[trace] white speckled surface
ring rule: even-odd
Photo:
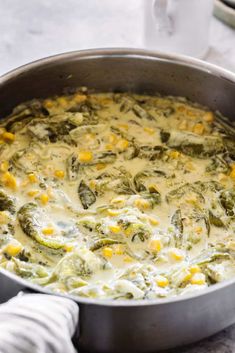
[[[62,52],[80,49],[100,47],[143,47],[142,34],[143,23],[142,18],[142,0],[71,0],[62,1],[56,0],[0,0],[0,75],[16,67],[36,59]],[[212,17],[210,47],[206,60],[217,64],[235,72],[235,31]],[[233,326],[210,338],[192,346],[175,350],[174,353],[235,353],[235,324]]]

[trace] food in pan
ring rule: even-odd
[[[0,266],[35,283],[57,292],[90,298],[113,299],[149,299],[170,297],[193,292],[235,276],[235,130],[223,116],[182,98],[116,93],[94,94],[82,87],[73,94],[41,100],[34,100],[17,106],[11,115],[0,121]]]

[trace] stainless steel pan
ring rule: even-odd
[[[235,119],[235,75],[227,71],[206,63],[189,58],[140,50],[120,49],[94,50],[75,52],[52,57],[38,61],[15,70],[3,76],[0,80],[0,116],[6,115],[14,106],[23,101],[62,93],[65,88],[71,88],[83,85],[93,88],[97,91],[129,91],[152,94],[156,92],[167,94],[185,96],[192,100],[208,106],[213,110],[217,109],[231,119]],[[79,324],[77,335],[77,342],[81,350],[89,352],[111,353],[152,352],[187,344],[201,339],[221,330],[235,321],[235,279],[198,292],[193,295],[162,300],[134,301],[106,301],[78,298],[74,298],[80,307]],[[44,288],[32,284],[14,275],[2,270],[0,274],[0,300],[4,301],[26,288],[36,291],[48,293]]]

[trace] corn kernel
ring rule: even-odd
[[[192,274],[199,273],[201,272],[201,270],[199,266],[198,265],[194,265],[190,267],[189,270]]]
[[[195,273],[192,277],[190,282],[192,283],[190,284],[198,285],[202,285],[206,283],[206,279],[204,274],[202,273]]]
[[[134,259],[130,256],[128,255],[124,257],[123,261],[127,263],[130,263],[134,261]]]
[[[5,248],[4,247],[4,252],[8,254],[10,256],[16,256],[22,251],[23,247],[19,242],[13,242],[15,243],[11,243],[7,244]]]
[[[0,224],[7,224],[9,221],[9,217],[5,211],[0,211]]]
[[[97,170],[101,170],[105,168],[106,166],[106,164],[104,163],[98,163],[97,165],[96,163],[96,168]]]
[[[112,248],[108,247],[104,247],[106,248],[103,248],[102,253],[104,257],[112,258],[111,257],[113,256],[113,252]]]
[[[8,161],[4,160],[6,161],[2,161],[0,165],[0,169],[3,173],[4,172],[8,171],[9,165]]]
[[[153,135],[155,132],[156,131],[152,128],[146,127],[144,127],[144,131],[148,133],[149,135]]]
[[[121,141],[120,139],[116,145],[116,147],[120,150],[124,150],[128,148],[129,142],[127,140],[123,139],[121,139]]]
[[[108,215],[114,217],[120,215],[121,212],[119,210],[111,209],[107,209],[107,211]]]
[[[64,178],[65,174],[66,173],[62,170],[55,170],[54,174],[55,176],[56,177],[61,179]]]
[[[109,136],[108,141],[110,144],[114,144],[117,143],[118,139],[117,135],[113,134],[112,134],[110,135]]]
[[[97,183],[95,180],[91,180],[89,183],[90,188],[94,190],[95,190]]]
[[[68,104],[68,99],[65,97],[58,97],[57,100],[58,104],[62,107],[66,107]]]
[[[184,254],[179,249],[175,248],[173,250],[172,248],[169,252],[170,257],[174,260],[176,261],[180,261],[184,259]]]
[[[214,118],[214,114],[211,112],[206,112],[203,117],[203,120],[209,123],[212,122],[213,122]]]
[[[46,205],[47,204],[49,200],[49,196],[46,194],[41,194],[40,199],[41,203],[44,205]]]
[[[150,193],[159,193],[159,189],[157,185],[156,184],[152,184],[148,186],[148,188]]]
[[[68,244],[70,243],[64,245],[64,249],[66,252],[70,252],[74,249],[74,245],[72,244]]]
[[[184,272],[183,270],[182,282],[186,282],[190,280],[192,276],[192,273],[190,271],[186,270]]]
[[[123,255],[124,253],[124,249],[122,245],[120,244],[118,244],[114,246],[114,253],[117,255]]]
[[[5,185],[6,186],[14,190],[17,188],[17,183],[16,179],[11,173],[7,172],[5,172],[2,176],[1,181],[2,179],[2,181]]]
[[[154,252],[157,252],[161,251],[162,247],[163,247],[162,243],[160,239],[153,239],[149,241],[149,249]]]
[[[1,135],[7,130],[5,128],[1,127],[0,128],[0,135]]]
[[[156,226],[159,225],[159,222],[156,218],[152,217],[149,216],[148,219],[151,225],[155,226],[156,224]]]
[[[34,173],[30,173],[29,175],[28,173],[28,178],[31,183],[36,183],[38,180],[35,174]]]
[[[80,103],[86,100],[87,98],[87,96],[83,94],[79,93],[78,93],[74,95],[73,99],[76,103]]]
[[[201,135],[203,134],[205,129],[203,124],[199,123],[198,123],[194,125],[193,132],[197,134]]]
[[[50,235],[54,234],[54,228],[50,227],[49,227],[42,229],[42,233],[45,235]]]
[[[51,99],[46,99],[46,101],[45,99],[43,103],[45,107],[49,109],[53,107],[54,103]]]
[[[121,230],[120,226],[116,225],[111,225],[110,224],[109,229],[111,232],[116,234],[120,232]]]
[[[194,229],[197,234],[201,234],[203,230],[204,229],[200,226],[199,226]]]
[[[117,207],[122,207],[124,206],[126,202],[125,199],[124,199],[121,197],[115,197],[117,198],[113,198],[111,201],[111,204],[116,206]]]
[[[40,191],[38,190],[31,190],[27,192],[27,195],[31,197],[34,197],[38,195]]]
[[[167,278],[161,275],[158,275],[156,278],[156,282],[159,287],[164,287],[168,286],[169,282]]]
[[[229,174],[231,178],[235,179],[235,164],[232,164],[231,166],[231,170],[230,174]]]
[[[178,159],[180,156],[180,152],[176,151],[170,151],[169,156],[174,159]]]
[[[141,210],[144,210],[149,208],[150,206],[150,204],[148,200],[143,199],[139,198],[140,199],[137,199],[134,201],[134,205]]]
[[[179,127],[178,125],[179,130],[187,130],[188,128],[188,122],[186,120],[182,120],[184,121],[180,122]]]
[[[132,235],[133,231],[132,227],[130,226],[125,229],[123,231],[126,236],[128,236]]]
[[[80,162],[88,162],[92,161],[93,157],[93,156],[92,152],[88,151],[82,151],[78,153],[78,158]]]
[[[113,149],[113,145],[111,144],[107,144],[106,143],[105,148],[107,151],[111,151]]]
[[[126,130],[130,129],[129,128],[128,124],[126,124],[122,123],[124,124],[120,124],[117,126]]]
[[[14,141],[15,139],[15,135],[13,133],[9,132],[4,132],[2,135],[3,140],[6,142],[10,143]]]

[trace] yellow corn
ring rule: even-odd
[[[34,173],[30,173],[29,175],[28,173],[28,178],[31,183],[36,183],[38,180],[35,174]]]
[[[138,198],[140,199],[136,199],[134,202],[134,205],[141,210],[144,210],[149,208],[150,206],[150,205],[149,201],[141,198]]]
[[[193,132],[197,134],[201,135],[203,134],[205,129],[203,124],[199,123],[198,123],[194,125]]]
[[[5,211],[0,211],[0,224],[7,224],[9,221],[9,217]]]
[[[116,147],[120,150],[124,150],[128,148],[129,142],[127,140],[123,139],[121,139],[121,141],[120,139],[116,145]]]
[[[108,142],[111,144],[113,144],[117,143],[118,139],[117,135],[114,134],[110,134],[108,138]]]
[[[213,122],[214,118],[214,114],[211,112],[206,112],[203,117],[203,120],[209,123],[212,122]]]
[[[27,195],[31,197],[34,197],[38,195],[40,191],[38,190],[31,190],[27,192]]]
[[[159,189],[156,184],[150,184],[148,187],[148,188],[151,194],[152,193],[159,193]]]
[[[2,161],[0,165],[0,169],[3,173],[4,172],[8,171],[9,165],[8,161],[4,160],[6,161]]]
[[[66,252],[70,252],[74,249],[74,245],[72,244],[68,244],[70,243],[64,245],[64,249]]]
[[[116,234],[120,232],[121,230],[120,226],[116,225],[111,225],[110,224],[109,229],[111,232]]]
[[[116,244],[118,245],[114,245],[114,253],[117,255],[123,255],[124,253],[124,249],[122,245],[120,244]]]
[[[186,270],[184,272],[183,270],[182,282],[186,282],[190,280],[192,276],[192,273],[190,271]]]
[[[10,143],[14,141],[15,139],[15,135],[13,133],[9,132],[4,132],[2,135],[3,140],[6,142]]]
[[[56,177],[61,179],[64,178],[65,174],[66,173],[62,170],[55,170],[54,174],[55,176]]]
[[[47,204],[49,200],[49,196],[48,195],[43,193],[42,195],[41,193],[40,200],[43,205],[46,205]]]
[[[120,124],[117,126],[126,130],[130,129],[129,128],[128,124],[126,124],[122,123],[124,124]]]
[[[111,144],[107,144],[106,143],[105,148],[107,151],[111,151],[113,149],[113,145]]]
[[[158,275],[156,278],[156,282],[159,287],[164,287],[168,286],[169,282],[167,278],[161,275]]]
[[[61,97],[63,96],[57,98],[57,103],[62,107],[66,107],[68,104],[68,99],[65,97]]]
[[[50,235],[54,234],[54,228],[50,227],[49,227],[42,229],[42,233],[45,235]]]
[[[43,103],[44,107],[45,107],[49,109],[53,107],[54,106],[54,102],[50,99],[46,99],[46,101],[45,99]]]
[[[78,153],[78,158],[80,162],[88,162],[92,161],[93,157],[93,155],[91,151],[82,151]]]
[[[104,163],[98,163],[97,165],[96,163],[96,168],[97,170],[101,170],[105,168],[106,166],[106,164]]]
[[[155,132],[156,131],[152,128],[146,127],[144,127],[144,131],[148,133],[149,135],[153,135]]]
[[[234,179],[235,179],[235,164],[232,164],[231,167],[230,177]]]
[[[119,210],[113,209],[107,209],[107,211],[108,215],[114,217],[120,215],[121,212]]]
[[[184,255],[179,249],[175,248],[176,249],[171,249],[169,252],[170,257],[174,260],[176,261],[180,261],[184,259]]]
[[[202,273],[195,273],[192,277],[190,281],[191,283],[192,284],[197,285],[201,285],[205,284],[206,280],[205,275]]]
[[[125,204],[125,198],[124,200],[121,196],[119,197],[113,198],[111,201],[111,203],[112,205],[116,205],[116,207],[123,207]]]
[[[197,234],[201,234],[203,230],[204,229],[200,226],[199,226],[194,229]]]
[[[79,93],[78,93],[74,95],[73,99],[76,103],[80,103],[86,100],[87,98],[87,96],[83,94]]]
[[[17,188],[17,182],[15,177],[9,172],[5,172],[2,176],[1,181],[2,179],[2,181],[5,185],[6,186],[14,190]]]
[[[162,243],[160,239],[153,239],[149,241],[149,249],[154,252],[157,252],[161,251],[162,247],[163,247]]]
[[[23,247],[19,242],[14,242],[16,243],[11,243],[7,244],[5,248],[4,247],[4,252],[8,254],[10,256],[16,256],[22,251]]]
[[[190,267],[189,270],[192,274],[199,273],[201,272],[201,270],[199,266],[198,265],[194,265]]]
[[[112,248],[108,247],[104,247],[106,248],[103,248],[102,253],[104,257],[112,258],[111,257],[113,256],[113,252]]]
[[[125,229],[123,231],[126,236],[128,236],[132,235],[133,231],[132,227],[130,226]]]
[[[184,121],[180,122],[179,127],[178,125],[179,130],[187,130],[188,128],[188,122],[186,120],[182,120]]]
[[[170,151],[169,156],[174,159],[178,159],[180,156],[180,152],[176,151]]]
[[[128,255],[124,257],[123,261],[127,263],[130,263],[134,261],[132,257]]]
[[[151,225],[156,226],[154,225],[159,225],[159,222],[156,218],[149,216],[148,219]]]

